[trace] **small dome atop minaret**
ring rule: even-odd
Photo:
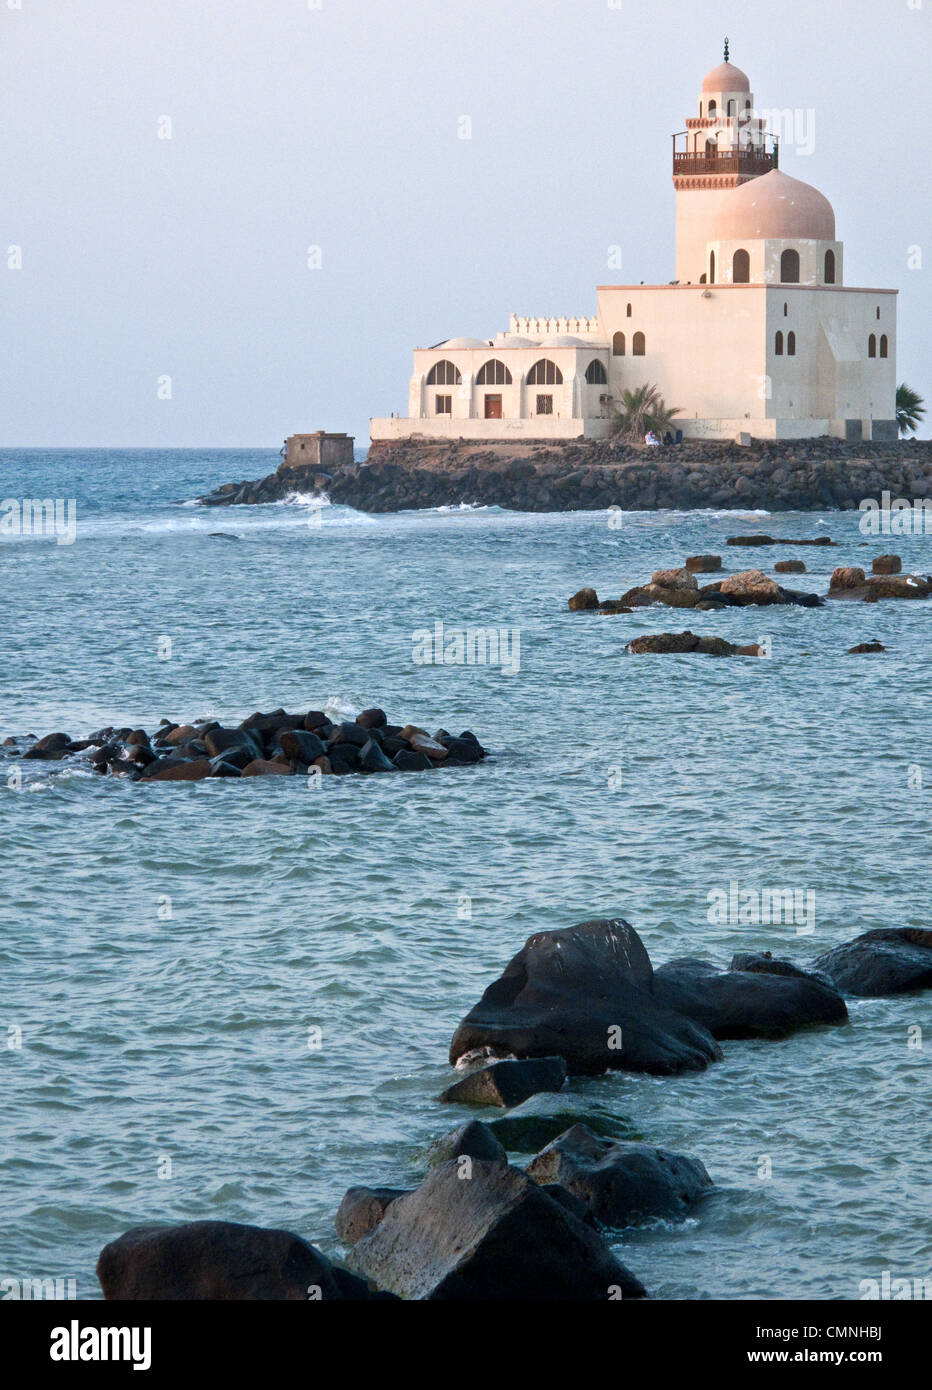
[[[743,92],[750,93],[750,82],[746,74],[730,62],[725,61],[706,74],[703,80],[702,87],[703,93],[734,92]]]

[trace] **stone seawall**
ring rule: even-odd
[[[906,498],[932,497],[932,441],[853,444],[829,438],[749,445],[686,442],[682,445],[651,449],[605,441],[582,441],[565,444],[530,442],[483,445],[461,442],[375,442],[365,463],[347,465],[330,474],[284,466],[263,480],[227,484],[200,501],[210,506],[279,501],[290,493],[325,493],[333,503],[372,513],[464,504],[491,505],[522,511],[599,510],[615,505],[627,510],[729,508],[792,510],[856,509],[863,498],[880,500],[883,492]]]

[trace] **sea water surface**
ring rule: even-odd
[[[0,496],[76,498],[77,542],[4,537],[0,738],[206,716],[237,722],[254,709],[387,709],[389,720],[475,732],[492,754],[482,766],[404,776],[218,781],[145,787],[60,765],[25,762],[19,790],[0,761],[0,1059],[0,1278],[74,1277],[79,1298],[100,1297],[93,1267],[101,1247],[133,1224],[212,1218],[288,1227],[338,1255],[332,1217],[348,1185],[416,1182],[430,1141],[464,1117],[434,1099],[452,1075],[445,1058],[454,1026],[530,934],[600,916],[624,916],[641,934],[655,964],[687,954],[726,964],[736,950],[768,949],[801,962],[874,926],[929,926],[929,602],[687,613],[661,608],[612,617],[567,612],[566,598],[585,584],[610,597],[694,552],[720,552],[731,570],[801,555],[810,572],[789,582],[825,593],[831,568],[895,550],[908,570],[931,571],[932,537],[863,537],[856,514],[623,513],[527,514],[461,509],[369,517],[338,507],[196,508],[189,501],[218,483],[271,471],[273,451],[97,451],[0,452]],[[775,1041],[726,1041],[724,1061],[699,1074],[659,1079],[622,1073],[572,1082],[568,1096],[531,1102],[598,1116],[620,1133],[701,1157],[719,1189],[688,1221],[620,1233],[618,1252],[657,1298],[859,1298],[863,1279],[932,1276],[932,1200],[927,1175],[932,995],[853,1002],[850,1023]],[[437,622],[517,630],[521,668],[417,664],[412,634]],[[710,923],[710,894],[730,885],[815,892],[814,926]],[[769,660],[625,656],[633,634],[686,628],[744,642],[771,639]],[[764,528],[785,535],[831,534],[833,549],[731,551],[725,536]],[[854,658],[847,647],[879,637],[887,654]]]

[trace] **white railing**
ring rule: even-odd
[[[560,335],[578,336],[599,334],[599,320],[594,317],[525,317],[512,314],[510,318],[509,332],[517,336],[534,337],[544,337]]]

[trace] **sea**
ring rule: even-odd
[[[274,450],[58,450],[0,451],[0,496],[74,501],[74,535],[3,533],[0,739],[208,717],[235,723],[257,709],[319,710],[345,718],[379,705],[393,722],[475,732],[490,754],[482,765],[401,776],[221,780],[147,786],[93,774],[82,760],[22,763],[0,747],[0,1061],[0,1294],[9,1298],[31,1278],[71,1280],[79,1299],[100,1298],[94,1265],[104,1244],[136,1225],[215,1218],[291,1229],[339,1257],[333,1214],[349,1185],[412,1186],[425,1174],[431,1142],[466,1116],[436,1097],[455,1076],[446,1058],[455,1026],[530,934],[599,917],[624,917],[641,935],[655,965],[686,955],[726,966],[735,952],[765,949],[801,963],[873,927],[930,927],[929,810],[932,758],[929,602],[843,603],[699,613],[656,608],[608,617],[567,611],[567,598],[585,585],[610,598],[694,553],[721,553],[727,572],[797,555],[808,568],[789,583],[824,595],[832,568],[894,551],[907,571],[931,571],[929,536],[865,536],[858,512],[581,512],[532,514],[464,507],[371,516],[300,496],[262,507],[204,508],[193,501],[219,483],[264,475],[278,464]],[[571,1081],[565,1094],[528,1101],[529,1114],[561,1113],[704,1161],[716,1191],[686,1219],[616,1232],[617,1252],[657,1299],[857,1299],[884,1275],[921,1281],[932,1276],[932,1193],[926,1171],[932,1056],[932,994],[851,1001],[850,1022],[773,1041],[725,1041],[723,1062],[677,1078],[620,1073]],[[765,659],[626,655],[631,636],[684,629],[765,645]],[[508,661],[439,661],[441,631],[497,630]],[[750,531],[833,538],[833,548],[732,550],[726,537]],[[768,920],[768,893],[789,888],[807,908]],[[735,892],[750,906],[740,920],[714,907]],[[874,638],[887,652],[853,657],[846,649]]]

